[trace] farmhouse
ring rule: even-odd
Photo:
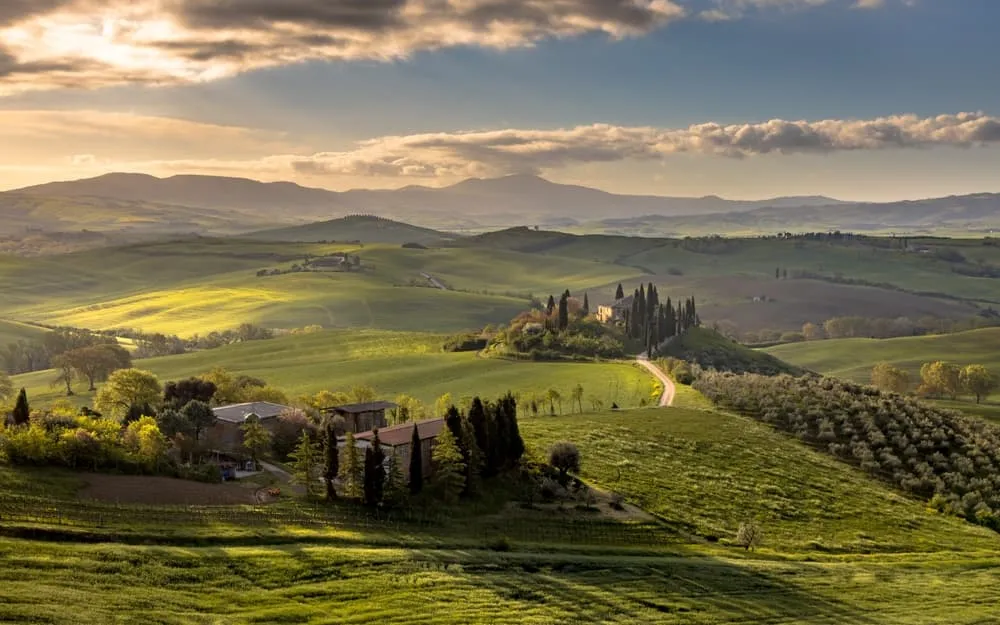
[[[291,407],[269,402],[251,402],[217,407],[213,409],[216,421],[209,433],[209,437],[220,450],[239,450],[243,444],[242,427],[250,417],[258,418],[262,426],[269,431],[273,432],[278,422],[278,417]]]
[[[602,323],[620,322],[624,322],[626,316],[631,309],[634,298],[635,297],[631,295],[616,301],[609,305],[602,305],[598,307],[597,317]]]
[[[411,422],[378,430],[380,445],[387,459],[391,458],[395,451],[404,479],[409,480],[409,474],[411,445],[414,427],[416,426],[421,443],[423,471],[424,476],[428,476],[432,469],[431,457],[436,439],[446,425],[444,419],[434,419],[417,422]],[[366,431],[355,435],[356,445],[363,450],[369,447],[374,436],[374,431]],[[343,447],[345,438],[338,438],[338,447]]]
[[[345,430],[356,433],[368,431],[377,428],[383,428],[387,426],[386,411],[397,408],[395,403],[384,401],[377,401],[337,406],[323,409],[324,413],[337,415],[343,417]]]

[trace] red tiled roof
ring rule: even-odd
[[[382,444],[393,447],[409,444],[412,438],[414,424],[418,427],[419,436],[421,440],[438,437],[445,425],[444,419],[433,419],[414,423],[412,422],[385,428],[379,430],[379,437]],[[374,435],[373,430],[354,435],[356,440],[371,440]]]

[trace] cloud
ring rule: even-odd
[[[907,114],[867,120],[772,121],[740,124],[702,123],[683,128],[627,127],[599,124],[556,130],[508,129],[379,137],[364,141],[347,150],[310,153],[276,153],[255,159],[223,158],[170,160],[166,159],[118,165],[130,171],[159,171],[278,177],[346,177],[447,179],[494,176],[517,173],[539,173],[592,163],[662,161],[681,154],[733,159],[750,158],[764,155],[829,154],[838,152],[945,147],[974,147],[1000,144],[1000,119],[976,112],[923,118]]]
[[[460,46],[500,49],[530,46],[542,40],[600,33],[616,39],[646,34],[684,16],[684,9],[671,0],[109,0],[5,0],[0,7],[0,94],[63,87],[91,88],[119,84],[169,84],[208,81],[255,69],[312,60],[399,59],[420,51]]]
[[[0,163],[45,162],[91,167],[109,165],[136,160],[189,158],[198,160],[222,157],[241,158],[257,158],[276,153],[305,150],[302,146],[288,139],[283,133],[146,115],[92,111],[38,110],[0,110],[0,144],[6,148],[0,152]]]
[[[594,33],[617,39],[646,35],[681,19],[696,17],[711,21],[737,19],[749,11],[799,9],[829,4],[867,8],[882,6],[886,0],[579,0],[0,0],[0,95],[56,88],[98,88],[123,84],[168,85],[210,81],[257,69],[317,60],[402,60],[417,52],[467,46],[499,50],[528,47],[546,39],[575,37]],[[910,5],[914,0],[891,0]]]

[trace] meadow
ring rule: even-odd
[[[573,363],[527,362],[480,358],[474,353],[446,353],[441,350],[447,335],[419,333],[403,333],[380,330],[341,330],[286,336],[175,356],[138,360],[136,366],[153,372],[163,381],[181,379],[222,367],[236,373],[259,377],[287,393],[291,398],[324,390],[347,390],[356,385],[371,385],[381,396],[391,399],[399,394],[411,395],[430,405],[442,394],[451,393],[456,400],[477,394],[487,397],[498,396],[510,390],[527,397],[556,388],[564,398],[563,410],[569,411],[571,389],[578,384],[582,385],[586,395],[600,398],[609,408],[614,401],[623,407],[636,407],[644,400],[650,401],[655,391],[653,377],[632,363],[594,362]],[[26,387],[30,398],[39,405],[65,398],[59,388],[52,385],[53,371],[43,371],[14,377],[14,384]],[[84,384],[78,384],[73,402],[84,403],[92,399]]]
[[[923,363],[942,360],[960,364],[982,364],[1000,374],[1000,328],[986,328],[962,333],[886,339],[867,339],[861,338],[815,341],[782,345],[768,348],[767,352],[787,362],[828,375],[863,382],[869,382],[872,367],[879,362],[888,362],[909,372],[913,381],[919,379],[919,370]]]
[[[66,623],[146,622],[155,623],[397,623],[550,625],[583,621],[598,623],[840,623],[913,625],[945,622],[970,625],[987,622],[993,613],[1000,553],[997,535],[931,511],[757,423],[721,413],[673,408],[559,417],[521,418],[524,437],[535,453],[557,440],[575,440],[581,449],[584,477],[596,487],[617,490],[655,514],[657,520],[630,533],[572,508],[469,515],[461,512],[433,527],[370,521],[363,525],[319,511],[309,522],[260,530],[223,511],[109,506],[102,528],[74,524],[75,510],[92,505],[73,502],[74,481],[61,472],[0,469],[0,484],[8,494],[0,540],[0,621]],[[730,545],[738,523],[754,518],[764,530],[764,542],[755,553]],[[26,520],[55,503],[62,512],[59,521],[18,520],[12,510],[22,504]],[[509,537],[509,552],[488,548],[499,534]],[[199,514],[207,515],[202,523],[172,520]],[[286,503],[268,513],[277,521]]]

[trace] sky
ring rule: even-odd
[[[988,0],[1,0],[0,19],[0,190],[125,170],[163,176],[185,173],[285,180],[334,190],[452,184],[467,178],[527,173],[622,193],[757,199],[782,195],[818,195],[876,201],[1000,191],[1000,84],[996,73],[1000,50],[1000,1]]]

